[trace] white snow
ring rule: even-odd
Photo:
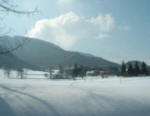
[[[126,78],[122,78],[122,83],[120,83],[120,78],[116,77],[109,78],[103,79],[99,77],[89,77],[84,80],[52,80],[44,78],[38,79],[3,79],[1,76],[0,83],[0,116],[150,116],[150,77]]]

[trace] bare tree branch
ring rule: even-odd
[[[32,11],[21,11],[13,9],[9,7],[5,6],[2,4],[0,4],[0,8],[4,9],[5,11],[14,13],[19,14],[31,14],[38,13],[38,9],[36,8]]]
[[[38,13],[39,12],[37,8],[36,8],[32,11],[25,11],[21,10],[23,11],[19,10],[16,10],[14,5],[10,4],[10,1],[8,0],[0,0],[0,11],[6,13],[12,12],[11,13],[22,15],[20,14],[23,14],[28,15]],[[7,54],[12,52],[16,50],[24,45],[28,39],[27,37],[24,41],[18,44],[14,47],[10,48],[6,48],[6,49],[1,46],[0,47],[0,55],[3,54]],[[2,33],[4,33],[4,28],[3,30],[1,26],[0,29]],[[3,20],[2,16],[1,18],[0,16],[1,20]],[[5,35],[7,33],[6,31]],[[1,33],[0,34],[3,35]]]
[[[6,48],[7,50],[6,51],[4,50],[0,51],[1,56],[3,54],[7,54],[12,52],[16,50],[24,45],[28,39],[29,38],[25,38],[23,41],[23,42],[20,43],[14,47],[9,49],[10,48]]]

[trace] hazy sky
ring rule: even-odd
[[[150,65],[150,52],[149,54],[150,46],[150,13],[149,15],[150,7],[150,0],[18,0],[14,3],[18,4],[18,9],[32,10],[37,6],[41,13],[30,16],[20,16],[12,14],[8,14],[5,18],[4,22],[8,27],[12,29],[10,35],[23,35],[32,37],[36,37],[43,40],[55,43],[56,44],[67,50],[79,51],[88,53],[105,58],[109,60],[114,61],[119,63],[123,60],[127,61],[130,60],[141,60],[147,61]]]

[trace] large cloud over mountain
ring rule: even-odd
[[[51,42],[60,46],[66,49],[68,49],[78,41],[80,41],[80,39],[93,38],[97,38],[101,39],[109,37],[109,33],[114,27],[114,19],[111,14],[99,14],[99,15],[95,17],[87,18],[80,16],[73,12],[68,12],[70,13],[63,14],[57,17],[52,18],[48,19],[44,19],[37,21],[35,25],[32,29],[28,31],[27,36],[31,37],[35,37],[43,40]]]

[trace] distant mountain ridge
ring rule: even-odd
[[[37,67],[43,69],[47,67],[57,67],[58,65],[69,66],[76,64],[88,66],[99,66],[103,68],[106,67],[119,67],[119,65],[115,63],[109,61],[102,58],[98,57],[88,54],[84,53],[67,51],[62,49],[56,45],[53,44],[48,42],[37,39],[25,37],[19,36],[10,37],[8,36],[2,36],[4,37],[0,37],[0,44],[2,40],[4,45],[5,42],[10,44],[11,47],[14,47],[18,41],[20,43],[24,41],[24,39],[27,39],[26,43],[21,47],[12,53],[12,54],[21,60],[29,64]]]
[[[16,70],[18,70],[24,68],[35,70],[39,69],[37,68],[39,67],[30,64],[22,60],[16,56],[11,53],[7,53],[9,54],[4,54],[0,55],[0,68],[10,68]]]

